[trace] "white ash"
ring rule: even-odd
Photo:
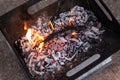
[[[96,21],[96,18],[92,12],[84,9],[83,7],[76,6],[74,7],[69,11],[61,13],[60,13],[58,18],[52,22],[54,27],[54,30],[51,29],[48,22],[49,22],[48,19],[44,19],[48,17],[44,17],[38,18],[37,25],[38,26],[32,26],[37,28],[36,29],[39,31],[40,34],[46,37],[53,33],[54,32],[58,31],[65,28],[67,26],[74,26],[72,27],[81,26],[86,26],[86,27],[90,25],[91,24],[92,26],[93,21]],[[86,23],[89,21],[91,21],[91,23],[90,22],[89,22],[90,24],[88,24]]]
[[[83,7],[75,6],[75,7],[70,10],[71,11],[64,12],[60,14],[58,19],[54,20],[53,22],[55,29],[56,30],[52,30],[49,26],[48,22],[47,22],[41,18],[39,18],[37,22],[37,26],[33,26],[33,28],[37,30],[41,35],[46,37],[53,33],[54,31],[58,31],[68,26],[78,27],[82,25],[84,25],[84,29],[81,30],[81,29],[76,30],[77,35],[72,35],[70,31],[68,34],[64,34],[56,37],[51,40],[45,44],[45,46],[40,53],[38,52],[36,47],[33,48],[30,44],[26,37],[22,37],[22,39],[18,40],[20,42],[20,46],[19,46],[22,50],[23,53],[22,54],[24,57],[26,63],[32,76],[41,76],[46,75],[50,72],[56,73],[54,72],[59,71],[60,71],[62,66],[64,66],[68,61],[70,62],[75,58],[77,54],[81,54],[82,52],[86,52],[90,49],[92,48],[93,43],[89,42],[92,40],[90,39],[101,41],[101,35],[103,34],[104,30],[101,30],[101,26],[102,26],[97,20],[93,13],[90,11],[84,9]],[[68,23],[71,18],[71,24],[68,24]],[[81,53],[78,52],[78,50],[81,50]],[[95,25],[96,24],[98,25]]]

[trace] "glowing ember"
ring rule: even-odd
[[[77,34],[74,30],[71,34],[71,35],[75,36]]]
[[[34,44],[34,43],[32,39],[32,29],[28,29],[27,34],[26,32],[26,37],[30,43],[30,44]]]
[[[71,17],[70,18],[68,21],[68,25],[71,26],[74,19]]]
[[[55,29],[51,21],[49,21],[50,26],[52,30],[56,30]]]
[[[39,54],[41,52],[44,46],[44,42],[42,42],[41,44],[40,42],[39,49]]]
[[[29,42],[32,46],[32,47],[37,46],[35,45],[41,45],[41,41],[42,42],[44,41],[44,37],[39,34],[38,31],[37,31],[33,29],[31,29],[29,28],[26,34],[26,37]],[[41,50],[41,46],[40,46],[40,50]],[[43,43],[42,44],[43,45]]]
[[[36,30],[35,32],[31,34],[35,35],[33,36],[33,40],[36,41],[36,40],[39,41],[43,41],[44,39],[44,37],[40,35]]]

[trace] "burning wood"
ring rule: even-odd
[[[28,28],[27,22],[25,20],[24,22],[24,30],[27,30]]]
[[[25,27],[25,31],[27,29],[27,32],[24,38],[23,36],[21,40],[17,40],[20,42],[20,46],[19,46],[22,50],[23,53],[22,54],[25,58],[26,63],[32,76],[40,76],[42,79],[43,77],[41,76],[46,76],[48,74],[52,72],[52,75],[58,71],[60,71],[62,67],[62,66],[66,65],[66,62],[71,62],[75,59],[77,54],[79,54],[83,52],[87,52],[90,48],[91,49],[94,44],[93,42],[92,44],[92,40],[97,40],[97,42],[100,42],[101,40],[101,36],[103,32],[100,28],[101,28],[101,26],[99,22],[97,22],[97,19],[92,12],[84,9],[83,7],[75,6],[75,7],[70,10],[72,11],[69,11],[61,13],[57,19],[53,21],[53,24],[50,20],[49,24],[48,22],[42,23],[42,19],[40,17],[37,22],[37,25],[34,30],[34,28],[29,28],[28,30],[26,22],[25,24],[24,22]],[[61,30],[64,29],[69,26],[70,25],[73,27],[77,27],[77,30],[68,30],[68,32],[65,32],[58,36],[47,42],[45,42],[45,40],[49,35],[53,33]],[[85,27],[80,27],[83,26]],[[98,26],[100,27],[97,27]]]

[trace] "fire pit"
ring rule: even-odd
[[[116,44],[120,42],[119,33],[120,35],[120,28],[118,23],[105,5],[104,5],[102,1],[86,0],[76,1],[78,0],[74,1],[65,0],[56,2],[49,6],[32,15],[30,15],[27,11],[28,7],[32,5],[34,3],[38,1],[37,0],[33,1],[29,1],[10,12],[0,17],[0,27],[2,31],[12,48],[15,52],[18,58],[29,77],[30,79],[37,80],[62,80],[71,80],[75,79],[79,76],[86,72],[107,58],[116,51],[119,50],[120,46]],[[101,9],[100,4],[101,3],[102,3],[105,9]],[[85,61],[91,61],[83,67]],[[107,13],[106,13],[105,8],[107,11]]]

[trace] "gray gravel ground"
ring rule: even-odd
[[[0,80],[25,80],[24,74],[23,73],[17,62],[13,57],[13,55],[9,49],[9,48],[6,44],[3,36],[1,32],[0,33]],[[120,75],[119,77],[120,73],[120,51],[118,51],[118,52],[114,54],[112,58],[113,58],[112,64],[105,69],[99,72],[98,72],[90,77],[86,79],[89,80],[120,80]],[[29,1],[27,0],[0,0],[0,16],[9,11],[15,7],[20,5],[26,1]],[[109,6],[109,8],[112,12],[118,21],[120,22],[120,5],[119,7],[120,3],[120,0],[104,0],[105,3],[107,3],[105,4]],[[118,44],[120,44],[119,42]]]

